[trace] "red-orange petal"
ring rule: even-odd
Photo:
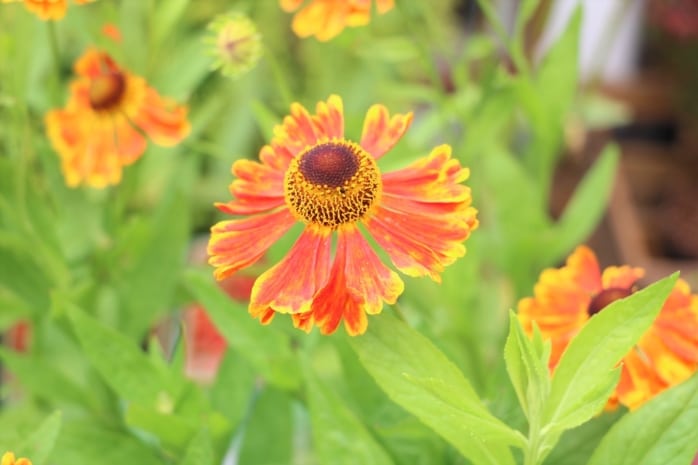
[[[312,300],[315,294],[326,282],[330,266],[330,255],[331,231],[324,229],[309,226],[303,232],[292,248],[282,260],[258,278],[253,287],[249,311],[253,316],[270,309],[280,313],[302,313],[310,311]]]
[[[232,167],[232,174],[237,177],[228,188],[235,199],[229,202],[216,204],[221,211],[233,215],[247,215],[267,211],[284,205],[284,172],[264,164],[249,160],[237,160]]]
[[[400,140],[411,124],[413,116],[411,112],[406,114],[395,114],[391,118],[386,107],[380,104],[376,104],[369,108],[364,122],[360,145],[369,153],[377,159],[381,157],[387,152]]]
[[[446,266],[465,254],[465,246],[461,243],[469,236],[474,219],[469,222],[470,218],[442,218],[442,223],[435,223],[437,217],[424,215],[410,216],[379,207],[374,215],[366,221],[366,226],[379,245],[384,248],[397,268],[404,273],[410,276],[428,276],[435,281],[440,282],[440,274]]]
[[[335,331],[342,320],[347,331],[352,336],[364,333],[367,326],[366,314],[378,314],[382,309],[383,301],[390,304],[395,302],[404,289],[404,284],[397,274],[383,264],[356,227],[352,225],[340,229],[335,259],[326,286],[317,293],[312,305],[312,316],[314,323],[320,327],[323,334],[329,334]]]
[[[275,212],[242,219],[229,220],[220,222],[212,227],[210,240],[208,245],[209,263],[217,268],[214,273],[218,281],[233,273],[254,263],[261,258],[271,245],[287,232],[296,221],[286,208]]]
[[[317,134],[329,139],[336,138],[344,138],[344,127],[343,104],[341,97],[334,94],[328,98],[327,102],[318,102],[316,106],[316,114],[313,118]]]

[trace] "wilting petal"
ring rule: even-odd
[[[411,123],[413,116],[411,112],[406,114],[396,114],[390,117],[387,108],[379,104],[375,104],[369,109],[364,122],[360,145],[377,159],[381,157],[395,145],[402,137],[407,130]]]
[[[330,266],[330,254],[331,230],[312,227],[307,227],[289,252],[281,261],[261,275],[256,281],[252,291],[249,313],[256,315],[263,311],[270,309],[280,313],[304,313],[310,310],[313,297],[317,291],[325,284]]]
[[[210,240],[208,245],[209,263],[216,267],[215,274],[216,279],[220,280],[230,275],[236,271],[251,265],[261,258],[271,245],[287,232],[296,221],[287,209],[248,218],[224,221],[218,223],[212,227]]]
[[[328,334],[335,331],[340,321],[344,321],[347,332],[352,336],[364,333],[367,326],[366,314],[380,314],[384,301],[392,305],[404,289],[404,284],[397,274],[385,266],[379,259],[356,227],[350,226],[339,231],[339,235],[335,260],[326,286],[317,293],[312,305],[312,316],[314,323],[320,327],[323,334]]]

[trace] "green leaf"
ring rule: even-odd
[[[22,355],[4,348],[0,348],[0,357],[12,373],[17,376],[23,387],[26,391],[48,402],[60,404],[67,404],[79,406],[87,406],[94,403],[93,396],[50,363],[41,358],[30,355]]]
[[[602,408],[614,386],[619,374],[617,364],[651,325],[673,287],[679,274],[678,273],[663,279],[625,299],[617,300],[593,317],[573,339],[563,354],[554,374],[550,393],[544,417],[545,423],[555,430],[560,431],[580,425],[597,413]]]
[[[51,455],[50,463],[77,465],[122,465],[127,464],[150,465],[165,465],[164,460],[159,457],[152,448],[146,445],[135,437],[123,431],[108,428],[98,423],[93,419],[89,421],[65,423],[61,431],[56,445]]]
[[[184,254],[176,252],[185,250],[189,239],[189,218],[187,212],[187,202],[183,194],[173,189],[166,195],[147,228],[147,236],[138,251],[130,244],[126,244],[132,256],[132,260],[127,269],[121,271],[119,280],[116,284],[123,304],[122,310],[125,314],[123,320],[123,326],[126,333],[142,337],[158,316],[168,310],[185,258]]]
[[[201,429],[191,440],[179,465],[214,465],[214,453],[212,441],[207,429]]]
[[[414,415],[453,445],[467,458],[477,464],[513,464],[514,460],[508,446],[513,445],[522,446],[522,437],[488,412],[469,383],[455,365],[426,338],[389,314],[384,314],[373,319],[366,334],[351,340],[351,344],[367,370],[391,399]]]
[[[219,366],[215,381],[210,390],[211,403],[215,409],[223,414],[230,424],[231,428],[236,428],[244,416],[255,390],[255,373],[245,359],[236,351],[228,349]]]
[[[206,310],[220,332],[225,338],[230,346],[236,349],[256,369],[272,383],[282,388],[293,389],[299,387],[298,363],[292,354],[290,337],[271,327],[263,326],[249,315],[244,305],[234,301],[216,285],[210,272],[190,271],[185,274],[185,284],[193,296]]]
[[[61,412],[56,411],[43,422],[36,431],[31,434],[19,445],[18,449],[24,455],[31,458],[33,465],[43,465],[55,445],[62,423],[62,417]]]
[[[563,434],[554,448],[546,458],[544,464],[547,465],[556,465],[560,464],[571,465],[586,465],[589,459],[603,437],[608,431],[619,419],[622,415],[626,413],[624,409],[618,409],[613,412],[605,412],[589,421],[578,427],[567,431]]]
[[[149,357],[131,340],[117,331],[103,325],[77,308],[68,304],[66,310],[78,339],[88,359],[100,374],[106,383],[124,400],[150,406],[168,404],[174,402],[174,397],[167,391],[172,389],[169,378],[165,373],[161,372]]]
[[[603,151],[591,169],[585,176],[575,191],[557,224],[553,226],[551,232],[552,240],[546,241],[547,246],[544,250],[548,263],[555,262],[564,254],[578,244],[585,240],[597,225],[605,210],[617,169],[619,157],[618,147],[614,145],[609,145]]]
[[[611,463],[615,465],[688,465],[698,452],[698,377],[695,373],[692,378],[660,394],[635,411],[625,415],[619,422],[615,424],[603,439],[590,460],[588,465],[605,465]]]
[[[293,434],[291,400],[288,395],[281,391],[272,387],[267,387],[259,395],[253,408],[250,413],[248,422],[245,426],[239,459],[240,465],[280,465],[292,463],[292,444]]]
[[[550,344],[544,344],[540,333],[536,328],[533,341],[526,336],[516,315],[510,311],[510,330],[504,350],[504,356],[509,376],[523,410],[529,420],[533,417],[539,417],[550,389],[550,376],[548,368],[548,361],[550,353]]]
[[[153,22],[152,27],[153,40],[156,46],[161,43],[182,16],[190,0],[160,0],[157,6],[157,13],[150,16]]]
[[[317,379],[310,366],[305,362],[303,369],[306,384],[313,436],[314,448],[319,463],[330,463],[340,465],[349,465],[359,463],[379,465],[392,465],[392,461],[387,453],[350,409],[344,404],[340,398]]]
[[[176,453],[181,453],[193,439],[203,425],[214,437],[220,437],[230,432],[231,429],[227,420],[219,414],[201,414],[191,417],[168,413],[163,413],[151,408],[144,407],[138,404],[130,404],[126,412],[125,419],[127,424],[149,432],[158,438],[164,447]]]

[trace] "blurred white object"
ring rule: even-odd
[[[642,36],[642,28],[646,4],[646,0],[555,0],[552,5],[546,25],[536,49],[536,60],[540,59],[566,28],[570,18],[576,7],[581,4],[583,9],[582,25],[581,29],[579,62],[581,83],[587,83],[593,80],[598,80],[604,83],[613,84],[630,80],[637,73]]]

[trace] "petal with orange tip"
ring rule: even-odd
[[[255,283],[252,292],[249,310],[251,314],[256,315],[268,308],[280,313],[302,313],[310,311],[312,300],[315,294],[326,282],[330,266],[330,255],[331,231],[323,228],[307,227],[290,250],[282,260],[260,276]]]
[[[369,108],[364,122],[360,145],[377,159],[381,157],[387,152],[400,140],[411,124],[413,116],[411,112],[406,114],[396,114],[391,117],[386,107],[379,104],[375,104]]]
[[[383,301],[393,305],[404,289],[404,284],[397,274],[383,264],[355,226],[347,226],[339,231],[335,260],[326,286],[317,293],[312,305],[312,314],[315,324],[319,326],[324,335],[335,331],[339,323],[343,320],[347,331],[352,336],[364,333],[367,326],[366,314],[378,314],[382,309]]]
[[[242,219],[222,221],[212,227],[210,240],[208,245],[209,263],[216,267],[215,274],[216,279],[220,280],[243,268],[253,264],[262,257],[269,247],[288,231],[296,221],[288,210],[283,210]]]

